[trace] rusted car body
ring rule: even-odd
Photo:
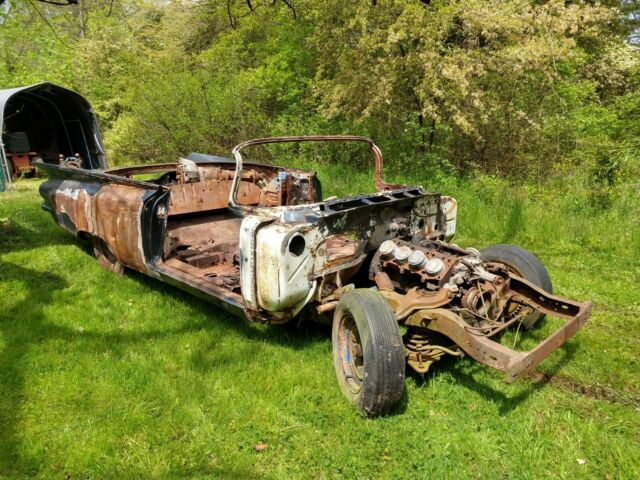
[[[76,235],[93,239],[95,254],[102,265],[119,274],[127,267],[185,289],[249,320],[281,324],[304,312],[312,318],[333,323],[334,362],[342,390],[367,416],[388,412],[400,399],[406,363],[422,374],[443,355],[467,355],[506,374],[507,381],[513,381],[538,364],[586,323],[592,302],[575,302],[552,295],[547,273],[531,253],[512,247],[483,252],[449,243],[456,230],[457,201],[417,186],[387,185],[382,178],[382,154],[369,138],[350,136],[271,137],[248,141],[233,148],[234,159],[194,154],[173,164],[151,165],[101,171],[37,164],[48,177],[40,189],[45,209],[51,212],[59,225]],[[365,142],[375,159],[375,193],[323,201],[320,183],[314,172],[244,162],[240,151],[253,145],[306,141]],[[531,351],[519,353],[498,343],[499,334],[513,325],[531,326],[545,314],[566,319],[565,325]],[[154,180],[135,179],[143,175]]]

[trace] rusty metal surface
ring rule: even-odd
[[[404,319],[413,312],[419,310],[437,308],[445,305],[450,302],[452,297],[451,292],[446,289],[441,289],[436,292],[421,291],[417,288],[413,288],[403,295],[391,290],[380,290],[381,295],[386,298],[395,315],[396,319],[400,321]]]
[[[238,203],[244,206],[254,206],[267,207],[297,205],[316,201],[316,193],[313,179],[316,174],[278,167],[262,166],[254,166],[241,172],[238,183],[237,198]],[[190,166],[193,177],[186,173],[183,164],[174,165],[175,180],[170,177],[164,181],[170,192],[169,216],[205,211],[227,209],[228,199],[234,178],[234,173],[231,165],[218,166],[208,165],[199,166],[194,163]]]
[[[514,293],[513,298],[529,305],[546,314],[566,318],[573,318],[584,308],[585,302],[578,302],[562,298],[548,293],[526,280],[512,273],[509,273],[510,283],[510,291]]]
[[[570,319],[565,325],[530,352],[518,352],[505,347],[491,338],[515,321],[515,319],[505,322],[494,329],[484,330],[472,327],[458,315],[450,310],[437,309],[433,310],[420,310],[407,320],[408,325],[421,326],[426,329],[440,333],[450,338],[468,354],[479,362],[505,372],[507,382],[512,382],[537,365],[564,343],[586,323],[591,309],[591,302],[578,303],[564,300],[550,295],[540,289],[535,288],[537,295],[535,299],[527,298],[526,303],[540,311]],[[543,304],[552,301],[558,308],[554,311],[546,309]],[[525,297],[509,292],[509,299],[517,298],[523,301]]]
[[[468,323],[455,313],[450,310],[441,308],[419,311],[410,316],[405,323],[410,326],[417,327],[442,334],[449,338],[466,353],[479,362],[506,373],[505,380],[510,384],[535,367],[569,339],[586,323],[592,307],[592,303],[588,301],[583,303],[575,316],[570,318],[566,324],[530,351],[526,352],[519,352],[506,347],[484,335],[474,332],[468,328]]]
[[[398,321],[411,328],[405,337],[405,352],[409,366],[422,373],[445,354],[456,354],[452,349],[442,346],[442,339],[432,342],[432,335],[436,334],[448,339],[477,361],[506,373],[506,381],[512,382],[536,366],[574,334],[586,323],[591,309],[591,302],[577,302],[552,295],[517,275],[507,265],[483,261],[478,251],[447,244],[440,240],[430,240],[428,236],[406,240],[398,239],[381,245],[371,261],[370,276],[377,285],[381,294],[388,302]],[[529,352],[520,352],[507,348],[496,341],[500,333],[513,325],[524,322],[532,310],[567,320],[566,324]]]
[[[408,365],[420,374],[425,374],[433,364],[439,360],[446,354],[459,357],[464,355],[454,344],[447,347],[434,343],[434,339],[432,333],[424,329],[409,328],[403,339],[405,346],[405,354]]]
[[[110,250],[120,262],[139,271],[146,271],[146,264],[142,247],[141,226],[140,222],[145,190],[125,185],[108,184],[101,187],[99,191],[94,195],[91,204],[91,211],[93,226],[90,233],[104,240]]]
[[[146,271],[141,232],[141,211],[145,196],[149,193],[147,189],[120,183],[98,184],[91,181],[94,176],[86,176],[87,181],[81,182],[74,180],[49,180],[56,188],[51,189],[47,198],[51,211],[59,224],[74,234],[95,237],[103,241],[101,254],[112,256],[123,264],[140,271]],[[84,171],[77,169],[67,169],[80,171],[73,176],[83,175]]]
[[[378,288],[382,292],[387,291],[395,293],[394,290],[394,285],[391,281],[387,273],[382,271],[379,271],[374,274],[374,280]]]
[[[325,251],[326,263],[328,267],[345,261],[354,257],[358,252],[358,242],[353,235],[344,234],[346,235],[336,235],[327,239],[325,243]]]
[[[233,148],[232,153],[236,161],[235,178],[230,193],[228,202],[230,208],[242,211],[242,206],[237,197],[241,176],[243,169],[243,159],[240,153],[242,149],[251,146],[280,143],[303,142],[320,142],[324,141],[329,142],[364,142],[368,144],[374,157],[374,176],[375,186],[378,191],[389,190],[402,187],[402,185],[386,184],[383,179],[383,159],[382,154],[378,146],[369,138],[361,136],[341,135],[315,135],[311,136],[299,136],[271,137],[254,139],[243,142],[237,145]]]
[[[243,304],[242,296],[230,289],[223,273],[220,277],[219,281],[213,277],[209,277],[199,268],[188,264],[176,258],[172,258],[155,267],[160,271],[193,287],[222,299],[227,299],[239,305]],[[221,273],[219,269],[213,273]]]
[[[54,211],[56,215],[66,215],[76,230],[72,233],[83,232],[93,232],[93,215],[91,207],[91,197],[86,189],[79,189],[63,188],[55,190],[51,198],[54,205]]]
[[[209,284],[224,288],[235,293],[239,293],[239,279],[240,275],[238,242],[241,219],[227,214],[221,214],[204,217],[188,218],[180,220],[171,221],[167,228],[167,239],[165,243],[163,258],[163,264],[191,275],[204,284]]]
[[[378,251],[372,261],[371,270],[371,276],[375,276],[377,272],[384,271],[388,276],[395,289],[402,291],[409,289],[412,285],[417,284],[428,290],[438,290],[449,278],[453,267],[458,261],[460,254],[443,242],[427,240],[411,241],[397,239],[393,241],[400,247],[405,247],[423,252],[426,260],[430,261],[436,259],[441,260],[443,267],[438,273],[431,273],[425,270],[412,267],[407,261],[401,262],[392,257],[385,258]]]
[[[94,254],[98,262],[102,267],[116,275],[120,276],[124,274],[125,267],[123,263],[119,261],[111,251],[103,240],[96,236],[94,236],[92,240],[94,250]]]
[[[580,329],[585,325],[591,312],[592,306],[592,302],[588,301],[583,303],[575,317],[571,318],[566,324],[542,342],[532,350],[524,354],[523,357],[509,365],[506,375],[506,381],[512,382],[518,379],[525,373],[534,368],[552,353],[562,345]]]
[[[506,372],[511,364],[522,358],[522,354],[514,351],[490,339],[483,335],[473,334],[467,329],[468,325],[460,316],[448,309],[439,308],[428,310],[420,310],[409,317],[405,323],[410,326],[417,327],[445,335],[463,350],[467,354],[479,362],[496,369]]]
[[[102,240],[102,251],[96,251],[97,258],[107,267],[122,264],[143,272],[147,272],[141,238],[141,211],[146,184],[153,184],[169,192],[168,207],[157,211],[159,216],[166,218],[166,231],[162,249],[162,257],[154,267],[164,275],[173,275],[195,287],[214,292],[220,297],[232,298],[235,303],[241,303],[241,297],[233,298],[240,293],[239,244],[239,231],[242,218],[227,214],[227,199],[233,177],[233,164],[204,164],[200,167],[190,160],[182,160],[176,165],[156,165],[114,170],[104,175],[108,180],[116,173],[127,176],[155,173],[162,174],[157,179],[140,182],[119,177],[120,181],[108,183],[97,187],[97,191],[85,196],[85,192],[74,190],[67,194],[64,189],[53,190],[58,199],[54,203],[70,220],[64,222],[73,226],[73,232],[83,231]],[[256,166],[241,173],[239,199],[243,204],[269,206],[316,200],[314,173],[269,166]],[[340,257],[340,249],[337,245],[335,255]]]
[[[213,179],[200,182],[174,185],[170,186],[170,194],[169,215],[175,215],[220,209],[225,209],[227,206],[227,201],[230,188],[230,180],[217,180]],[[238,200],[245,205],[259,205],[262,194],[262,189],[254,183],[242,182],[239,188],[238,195]]]

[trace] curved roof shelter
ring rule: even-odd
[[[0,148],[0,191],[11,188],[12,158],[21,154],[40,158],[46,163],[58,163],[60,155],[67,157],[79,154],[83,161],[83,167],[89,169],[103,169],[107,168],[100,132],[95,115],[90,104],[81,94],[48,82],[38,84],[8,89],[0,90],[0,118],[2,129]]]

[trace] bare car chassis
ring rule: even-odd
[[[331,322],[335,369],[342,391],[366,416],[388,413],[401,398],[406,364],[422,374],[444,355],[467,356],[505,373],[507,382],[514,381],[540,363],[586,323],[592,306],[591,301],[577,302],[553,296],[549,273],[532,253],[512,245],[496,245],[481,251],[449,243],[455,232],[457,207],[455,199],[426,191],[420,186],[387,185],[382,178],[383,155],[371,139],[355,136],[268,137],[244,142],[233,149],[234,160],[195,153],[174,164],[149,165],[100,171],[38,163],[37,167],[49,176],[40,188],[44,208],[51,212],[59,225],[78,236],[92,239],[96,257],[103,266],[118,274],[128,267],[187,290],[249,320],[278,324],[287,322],[303,311],[316,320]],[[321,185],[314,172],[244,162],[240,151],[247,147],[273,143],[311,141],[366,142],[374,156],[376,193],[322,201]],[[566,319],[566,324],[527,353],[506,348],[496,340],[506,329],[519,324],[529,329],[545,315]],[[155,180],[138,180],[135,176],[153,176]]]

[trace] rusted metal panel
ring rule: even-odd
[[[175,215],[221,209],[226,209],[230,186],[230,181],[218,180],[207,180],[202,182],[175,185],[170,187],[170,196],[169,215]],[[245,205],[258,205],[261,199],[262,189],[254,183],[242,182],[239,188],[238,195],[238,201]]]
[[[175,269],[179,262],[198,269],[188,268],[188,272],[192,274],[197,273],[205,282],[225,288],[232,292],[239,293],[239,252],[237,248],[241,219],[227,215],[215,221],[215,233],[212,232],[211,219],[193,218],[188,218],[172,221],[169,226],[167,239],[165,246],[164,258],[169,259],[164,263],[172,265]]]
[[[91,209],[91,197],[84,188],[73,188],[67,187],[55,191],[51,198],[54,205],[54,211],[56,215],[66,215],[74,229],[73,233],[84,232],[93,232],[93,217]]]
[[[331,237],[326,240],[326,249],[325,253],[327,265],[334,265],[346,259],[353,258],[358,252],[358,242],[354,237],[356,236],[346,234],[344,235],[336,235]]]
[[[91,205],[92,209],[93,227],[91,233],[103,239],[111,251],[123,264],[143,272],[147,270],[142,247],[141,228],[141,213],[146,190],[126,185],[106,184],[95,194]]]

